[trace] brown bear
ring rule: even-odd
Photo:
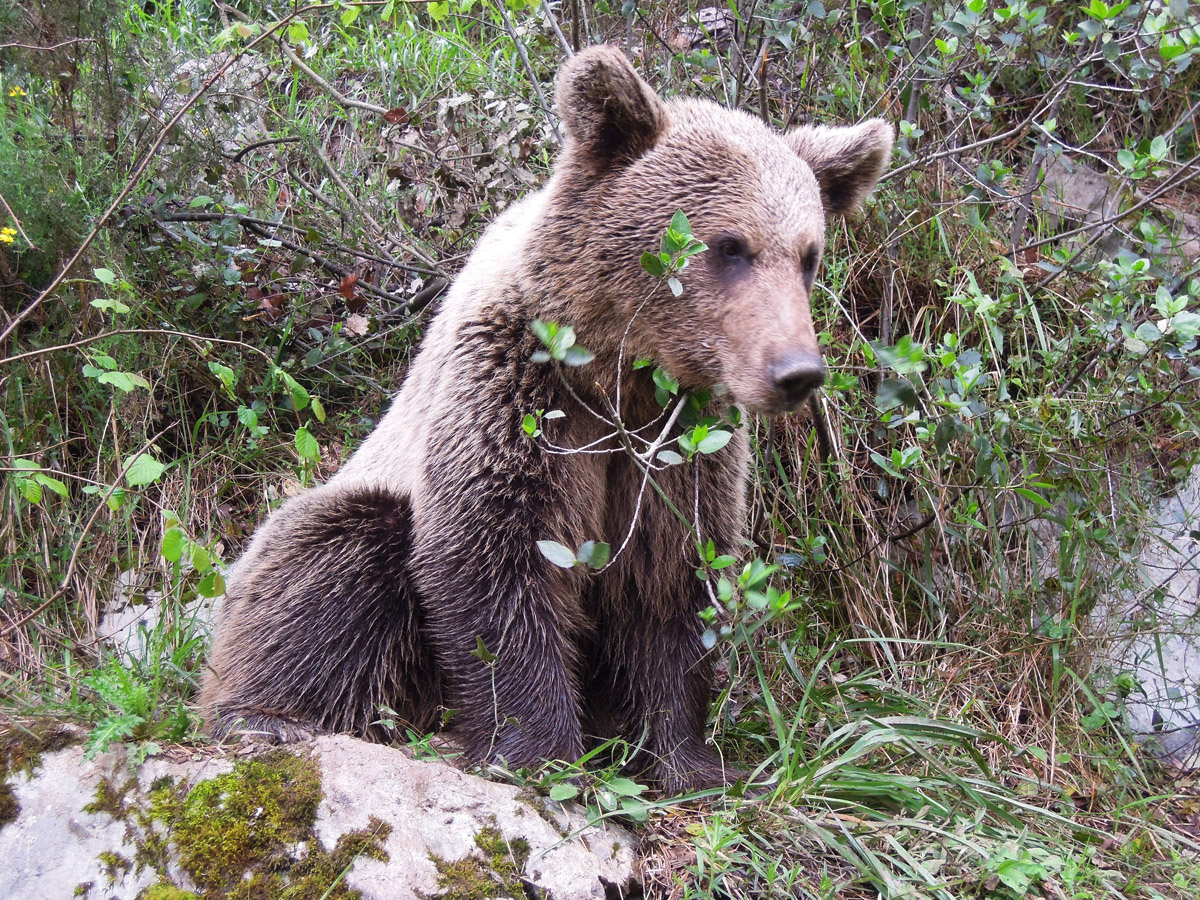
[[[671,792],[723,783],[731,777],[703,734],[715,675],[700,616],[711,600],[697,573],[697,540],[736,555],[742,548],[749,451],[745,429],[737,429],[726,448],[670,466],[644,455],[670,416],[656,399],[648,358],[678,379],[683,391],[710,391],[718,414],[731,406],[773,415],[793,408],[823,381],[823,368],[809,308],[827,217],[854,211],[891,158],[892,128],[879,119],[846,128],[802,127],[781,137],[749,115],[700,101],[659,99],[615,48],[597,47],[577,54],[561,71],[556,100],[568,137],[547,185],[501,215],[486,231],[436,316],[398,396],[377,428],[333,479],[288,501],[261,527],[233,571],[200,702],[211,732],[253,731],[285,739],[315,730],[379,736],[379,707],[389,707],[418,732],[436,728],[445,712],[470,758],[521,767],[549,759],[574,760],[595,740],[622,735],[637,747],[642,775]],[[708,248],[679,273],[680,295],[640,266],[679,209]],[[570,326],[595,359],[578,367],[534,358],[545,348],[530,326],[536,320]],[[575,548],[590,540],[611,543],[613,560],[599,571],[553,565],[538,549],[544,539]],[[553,409],[565,415],[542,419],[537,440],[523,429],[524,415]],[[644,489],[647,464],[658,487]]]

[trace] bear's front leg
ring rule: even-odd
[[[577,679],[576,638],[580,623],[576,620],[578,588],[570,574],[556,570],[536,551],[536,542],[529,538],[529,550],[522,549],[525,538],[514,538],[503,554],[472,553],[468,560],[441,559],[439,585],[430,588],[427,611],[431,643],[436,648],[445,688],[447,706],[454,710],[451,726],[472,759],[482,762],[502,762],[511,768],[530,767],[545,759],[577,760],[583,751]],[[503,564],[490,566],[488,557]]]
[[[586,698],[589,723],[601,719],[639,749],[634,765],[660,789],[673,794],[730,784],[744,773],[726,765],[706,742],[704,733],[710,704],[714,673],[712,656],[702,647],[702,624],[697,614],[699,592],[694,601],[672,606],[645,598],[640,604],[618,601],[606,610],[599,631]],[[623,597],[637,596],[632,585]]]

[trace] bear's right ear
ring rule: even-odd
[[[556,94],[556,104],[574,149],[593,170],[598,172],[634,161],[651,149],[666,125],[667,117],[665,104],[651,88],[640,78],[620,50],[607,46],[595,46],[578,53],[562,67]]]

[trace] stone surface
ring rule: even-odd
[[[1125,245],[1121,229],[1113,227],[1112,220],[1133,203],[1145,200],[1145,195],[1130,189],[1126,181],[1097,170],[1080,161],[1060,154],[1047,157],[1043,166],[1041,189],[1036,196],[1036,202],[1046,213],[1051,227],[1065,227],[1076,224],[1097,226],[1085,233],[1089,239],[1098,228],[1104,234],[1098,246],[1106,255],[1114,255]],[[1151,207],[1165,229],[1163,244],[1158,251],[1165,257],[1186,263],[1200,256],[1200,217],[1160,202]]]
[[[93,885],[92,897],[103,897],[107,900],[130,900],[156,880],[154,872],[114,866],[102,859],[102,854],[117,854],[131,864],[134,854],[129,827],[106,812],[86,813],[85,808],[96,800],[98,786],[104,778],[115,784],[123,784],[133,777],[122,749],[100,755],[86,763],[82,746],[43,755],[32,777],[20,773],[9,778],[20,809],[17,819],[0,830],[0,898],[74,898],[79,885]],[[232,769],[232,760],[209,758],[191,761],[149,760],[137,772],[137,791],[144,793],[155,780],[165,776],[193,781],[214,777]]]
[[[1110,658],[1114,670],[1132,673],[1144,689],[1125,698],[1130,722],[1136,733],[1153,734],[1167,759],[1184,768],[1200,768],[1200,559],[1200,467],[1176,493],[1157,504],[1138,562],[1143,588],[1118,598],[1105,613],[1116,638]]]
[[[633,874],[636,843],[631,833],[618,827],[589,828],[579,808],[523,796],[515,786],[492,782],[459,771],[444,763],[411,760],[399,751],[341,736],[318,738],[313,744],[321,762],[326,799],[319,811],[316,830],[323,843],[331,847],[339,834],[366,828],[372,814],[394,827],[385,847],[389,861],[359,859],[349,874],[349,882],[369,900],[409,900],[419,893],[438,893],[437,868],[432,856],[452,861],[482,854],[474,841],[483,827],[496,828],[506,841],[527,840],[530,850],[524,877],[557,900],[597,900],[623,896]]]
[[[372,816],[392,826],[385,845],[388,861],[358,857],[345,879],[368,900],[407,900],[445,894],[446,884],[439,882],[440,866],[468,858],[478,860],[485,873],[491,863],[477,840],[486,829],[510,846],[529,849],[520,874],[526,894],[558,900],[603,900],[639,894],[634,883],[636,839],[629,831],[612,825],[588,827],[581,810],[523,793],[516,787],[468,775],[441,761],[413,761],[402,751],[343,736],[330,736],[287,749],[298,754],[312,754],[320,765],[323,795],[313,833],[328,850],[346,833],[367,828]],[[19,773],[9,778],[20,809],[17,819],[0,830],[0,897],[72,898],[80,884],[92,884],[91,897],[131,900],[158,877],[152,870],[131,865],[144,834],[129,815],[116,819],[108,812],[85,812],[103,779],[120,788],[133,778],[124,750],[111,751],[87,763],[81,746],[43,755],[32,777]],[[126,808],[145,808],[151,784],[165,776],[191,786],[231,771],[238,756],[179,752],[174,759],[152,758],[139,768],[133,788],[123,797]],[[168,873],[179,887],[191,887],[174,864]]]

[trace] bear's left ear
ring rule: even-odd
[[[855,126],[801,126],[788,133],[785,138],[793,150],[809,165],[817,179],[827,216],[846,215],[856,210],[886,169],[890,160],[893,141],[893,126],[881,119],[872,119]]]
[[[666,126],[667,116],[665,105],[655,92],[640,78],[620,50],[606,46],[594,46],[577,54],[562,68],[556,93],[556,105],[566,127],[568,137],[591,168],[600,171],[635,160],[650,149]]]

